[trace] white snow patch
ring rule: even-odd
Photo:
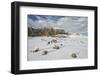
[[[88,41],[87,36],[78,35],[80,36],[75,35],[71,35],[71,36],[65,38],[53,37],[42,36],[36,37],[28,37],[28,49],[27,54],[28,52],[27,56],[28,54],[27,59],[28,61],[37,60],[51,60],[66,59],[75,59],[84,58],[88,58]],[[52,43],[48,44],[48,41],[49,43],[52,39],[56,39],[57,41],[57,43]],[[56,45],[60,47],[60,49],[54,49],[52,48]],[[32,52],[37,48],[41,49],[39,50],[41,51],[36,52]],[[74,52],[77,56],[77,58],[73,58],[72,55]],[[41,55],[45,52],[43,51],[47,51],[49,53],[45,55]]]

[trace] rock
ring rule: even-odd
[[[57,43],[57,40],[56,39],[52,39],[51,42],[56,43]]]
[[[63,44],[59,44],[62,46],[63,46]]]
[[[47,43],[50,44],[50,42]]]
[[[77,57],[76,53],[72,53],[71,56],[73,58],[77,58]]]
[[[37,48],[37,49],[32,52],[38,52],[39,50],[39,48]]]
[[[44,51],[42,55],[44,55],[48,54],[48,51]]]
[[[60,47],[56,45],[52,48],[55,49],[60,49]]]

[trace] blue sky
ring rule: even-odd
[[[28,25],[29,27],[38,28],[45,28],[43,27],[52,28],[52,27],[55,28],[63,29],[67,32],[74,32],[87,33],[88,21],[88,17],[74,16],[57,16],[43,15],[28,15]]]
[[[29,15],[27,16],[33,20],[33,21],[38,20],[37,16],[40,17],[45,20],[47,19],[51,19],[56,21],[57,20],[64,17],[65,16],[56,16],[44,15]]]
[[[60,19],[61,18],[68,17],[73,19],[74,20],[78,19],[79,18],[81,17],[73,16],[56,16],[44,15],[28,15],[28,18],[31,18],[33,21],[38,20],[39,20],[37,17],[37,16],[40,17],[45,20],[46,19],[50,19],[56,21]]]

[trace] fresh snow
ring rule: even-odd
[[[27,59],[28,61],[37,60],[51,60],[66,59],[79,59],[88,58],[88,40],[87,36],[81,35],[75,35],[73,34],[69,36],[66,36],[66,38],[56,37],[39,36],[35,37],[28,37],[28,47],[27,56],[28,54]],[[57,41],[57,43],[54,43],[48,44],[48,42],[53,41],[51,40],[56,39]],[[57,45],[61,48],[60,49],[56,49],[52,48],[56,45]],[[72,54],[76,54],[77,57],[75,58],[72,57]],[[37,48],[41,49],[37,52],[34,52],[34,49],[35,51]],[[43,56],[44,51],[47,51],[48,53],[44,55]]]

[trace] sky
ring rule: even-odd
[[[29,15],[27,16],[28,20],[27,18],[28,22],[28,27],[39,28],[45,28],[43,27],[49,28],[53,28],[51,27],[58,29],[62,29],[66,32],[74,32],[83,33],[87,34],[88,28],[87,30],[88,26],[88,17],[74,16],[59,16],[45,15]]]

